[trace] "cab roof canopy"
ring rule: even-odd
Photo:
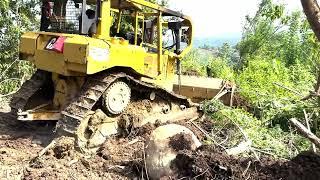
[[[127,9],[138,10],[142,10],[142,6],[129,1],[123,0],[111,0],[111,8],[118,9]]]
[[[174,16],[184,18],[184,16],[182,13],[165,8],[157,4],[152,3],[144,0],[111,0],[111,7],[115,9],[127,9],[138,10],[142,10],[142,7],[146,7],[154,10],[162,12],[162,15],[165,16]]]

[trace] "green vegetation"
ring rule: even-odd
[[[201,62],[209,71],[204,74],[212,77],[225,79],[233,81],[238,85],[238,94],[246,103],[239,104],[238,108],[230,109],[232,108],[222,106],[218,112],[214,113],[208,113],[215,122],[215,128],[217,133],[226,127],[236,130],[237,133],[230,135],[233,143],[224,145],[232,146],[239,142],[239,137],[242,136],[235,124],[243,128],[245,132],[253,142],[253,146],[261,150],[272,154],[278,157],[286,158],[296,155],[299,151],[308,150],[310,146],[309,142],[303,138],[289,125],[288,120],[291,118],[299,118],[301,122],[305,123],[304,109],[311,120],[313,132],[319,134],[319,117],[318,113],[319,107],[319,99],[315,99],[307,101],[300,100],[308,94],[316,82],[316,75],[318,74],[319,60],[319,45],[302,12],[297,12],[287,13],[284,5],[276,4],[271,0],[262,0],[259,9],[253,17],[246,17],[246,23],[244,27],[242,40],[234,48],[226,44],[219,48],[214,48],[206,46],[199,50],[194,50],[184,61],[185,73],[192,71],[198,71],[201,76],[203,73],[203,66],[198,67],[194,63]],[[204,50],[212,52],[209,57],[194,56]],[[208,102],[208,107],[217,106],[217,101]],[[236,52],[240,53],[240,57],[235,56]],[[189,67],[196,67],[192,69]]]
[[[1,53],[0,54],[0,94],[7,94],[17,90],[21,83],[29,77],[33,70],[32,66],[25,62],[19,61],[18,52],[18,44],[22,31],[26,31],[35,29],[38,25],[36,18],[37,10],[37,1],[33,0],[23,1],[5,1],[0,1],[0,11],[2,15],[0,18],[0,30],[1,28],[0,49]]]

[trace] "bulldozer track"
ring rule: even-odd
[[[104,93],[110,85],[118,80],[124,80],[129,83],[131,87],[137,90],[144,92],[154,92],[160,97],[172,100],[172,101],[188,107],[192,106],[192,102],[184,96],[181,96],[157,86],[143,82],[132,77],[124,73],[100,73],[95,75],[89,76],[83,86],[82,90],[78,95],[62,112],[63,118],[58,123],[58,127],[64,131],[71,134],[75,134],[77,128],[85,117],[90,112],[100,99]]]
[[[31,78],[24,83],[23,84],[22,86],[13,96],[10,103],[11,110],[11,114],[15,116],[16,116],[16,113],[20,110],[24,110],[30,98],[39,90],[44,86],[50,76],[49,75],[50,73],[43,71],[39,70],[35,72]]]

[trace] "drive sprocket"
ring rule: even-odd
[[[107,113],[111,115],[118,115],[122,113],[126,108],[130,102],[131,94],[131,90],[128,84],[122,81],[116,81],[118,82],[114,82],[106,91],[103,95],[102,99],[102,103],[103,107],[106,112]]]

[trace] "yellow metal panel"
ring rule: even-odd
[[[60,33],[50,32],[46,32],[40,31],[42,32],[36,32],[36,34],[42,35],[53,36],[60,37],[58,36],[70,37],[77,36],[74,34],[70,34]]]
[[[87,69],[87,65],[86,64],[82,64],[74,63],[67,62],[66,64],[68,71],[79,72],[79,73],[83,73],[85,74]]]
[[[64,75],[68,75],[67,68],[66,70],[66,65],[64,59],[63,54],[59,54],[52,51],[42,50],[37,50],[35,54],[35,64],[38,69],[47,70],[45,71],[53,72]]]
[[[177,59],[173,59],[167,56],[168,60],[167,61],[167,69],[166,67],[167,73],[167,79],[172,80],[174,79],[175,72],[176,60]]]
[[[24,53],[30,55],[34,55],[35,53],[36,47],[37,49],[36,44],[36,42],[39,35],[35,33],[31,32],[26,32],[28,33],[23,34],[21,38],[20,45],[20,53]]]
[[[110,39],[110,28],[112,23],[112,19],[110,14],[111,10],[111,2],[110,0],[108,1],[102,1],[101,4],[102,2],[101,12],[101,16],[100,20],[98,24],[97,33],[95,36],[96,38],[103,39]]]
[[[75,37],[67,38],[64,44],[64,53],[65,59],[67,62],[83,64],[86,64],[87,48],[89,44],[88,39],[82,36],[73,36]]]
[[[138,46],[128,45],[117,44],[113,44],[108,48],[100,46],[91,46],[91,44],[90,44],[87,68],[87,72],[88,74],[92,74],[114,67],[126,67],[131,68],[139,73],[144,74],[144,58],[146,54],[144,48]]]
[[[157,54],[149,53],[145,56],[144,62],[145,68],[145,73],[147,76],[154,77],[158,76],[158,58]]]
[[[178,93],[191,99],[195,102],[200,102],[206,99],[213,99],[220,91],[223,87],[225,82],[221,79],[207,78],[203,77],[203,78],[191,76],[181,76],[181,90],[179,93],[179,89],[178,76],[175,77],[174,88],[174,92]],[[230,103],[230,94],[225,94],[221,99],[225,104]]]

